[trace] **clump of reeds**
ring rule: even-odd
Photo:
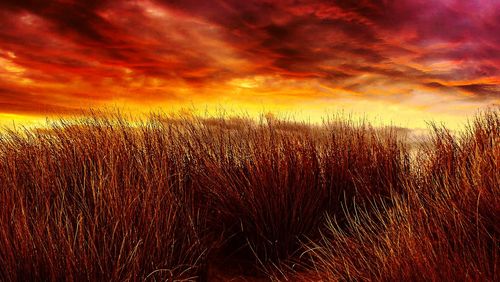
[[[373,128],[368,122],[337,119],[314,125],[271,118],[255,121],[245,118],[201,118],[190,116],[153,115],[145,121],[132,120],[118,114],[108,115],[93,113],[86,117],[55,122],[42,129],[4,131],[0,136],[0,280],[210,280],[214,271],[222,271],[226,268],[245,268],[248,274],[258,271],[272,279],[381,280],[466,278],[473,279],[492,279],[498,276],[499,195],[499,113],[493,110],[478,117],[462,135],[456,136],[444,128],[434,126],[430,140],[418,149],[417,158],[411,159],[408,141],[397,128]]]
[[[415,169],[407,178],[404,194],[392,193],[390,206],[385,205],[375,198],[371,205],[357,207],[354,211],[346,214],[348,224],[342,226],[332,219],[327,222],[328,231],[320,242],[316,241],[308,243],[309,250],[303,256],[310,256],[316,277],[327,280],[335,280],[448,281],[470,280],[475,281],[496,281],[500,274],[499,264],[500,214],[500,173],[499,169],[500,155],[500,120],[498,111],[488,111],[475,119],[466,130],[457,136],[448,130],[434,125],[430,140],[420,151],[420,156],[413,165]]]
[[[193,279],[206,273],[205,259],[209,246],[202,243],[206,217],[195,205],[191,183],[185,179],[190,168],[169,151],[180,151],[178,144],[168,139],[164,128],[152,123],[133,128],[119,117],[101,118],[96,117],[70,122],[60,121],[43,130],[4,133],[0,138],[0,280],[66,280],[111,281],[140,280],[152,278],[156,280],[174,279]]]

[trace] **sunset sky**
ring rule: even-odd
[[[174,1],[70,0],[45,1],[37,0],[1,0],[0,5],[0,121],[30,121],[50,115],[74,114],[87,107],[119,107],[138,112],[161,109],[167,111],[190,107],[215,109],[219,107],[252,113],[267,111],[293,113],[300,118],[316,120],[328,113],[340,110],[366,115],[385,122],[391,120],[400,125],[415,128],[425,126],[424,120],[436,120],[454,127],[480,108],[500,103],[500,0],[427,0],[261,1],[225,0],[203,1],[179,0]]]

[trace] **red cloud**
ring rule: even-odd
[[[208,88],[236,79],[252,76],[277,76],[283,79],[309,80],[366,96],[381,85],[404,84],[410,87],[424,87],[433,91],[460,94],[466,92],[476,99],[498,99],[500,75],[500,38],[496,30],[500,23],[500,1],[413,1],[409,0],[391,1],[374,0],[354,1],[244,1],[232,0],[202,1],[147,1],[15,1],[7,0],[0,3],[0,78],[0,112],[21,112],[66,111],[90,102],[112,101],[118,97],[132,101],[151,100],[190,100],[175,91],[177,86],[195,89]]]

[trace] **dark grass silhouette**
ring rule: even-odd
[[[145,121],[132,121],[119,114],[107,115],[96,113],[70,121],[58,121],[43,129],[4,131],[0,136],[0,281],[41,280],[134,280],[213,280],[231,278],[223,273],[269,280],[401,280],[440,280],[445,279],[498,280],[500,216],[499,155],[500,110],[494,109],[478,116],[459,137],[444,128],[432,126],[433,135],[417,152],[417,158],[412,158],[409,141],[398,128],[374,128],[366,122],[354,122],[349,119],[333,119],[319,126],[282,120],[268,116],[256,122],[243,118],[216,118],[206,119],[183,116],[152,115]]]

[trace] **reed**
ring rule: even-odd
[[[277,280],[397,280],[498,279],[500,217],[499,160],[499,111],[494,109],[479,115],[461,135],[456,135],[445,128],[431,124],[432,134],[412,158],[409,140],[399,128],[374,128],[368,122],[349,119],[330,119],[319,125],[282,120],[267,116],[255,121],[246,118],[178,116],[155,114],[144,120],[132,120],[123,115],[92,112],[85,117],[51,122],[43,129],[4,130],[0,135],[0,281],[38,280],[108,281],[141,280],[211,280],[225,276],[224,272]]]

